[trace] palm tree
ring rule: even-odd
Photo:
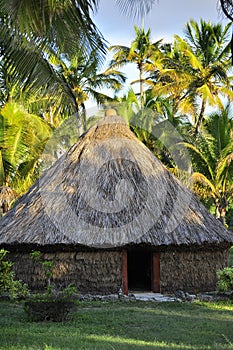
[[[8,42],[13,38],[16,40],[16,44],[24,44],[29,41],[31,48],[40,47],[42,52],[46,43],[62,52],[74,53],[77,48],[81,45],[86,53],[94,49],[99,53],[105,53],[105,46],[103,42],[103,38],[91,18],[91,14],[97,10],[98,4],[98,0],[81,1],[55,0],[44,0],[40,1],[34,0],[0,0],[1,35],[7,40],[6,34],[10,34]]]
[[[151,90],[153,95],[169,101],[170,107],[172,104],[172,112],[174,117],[185,114],[191,115],[195,114],[196,108],[192,95],[186,96],[185,93],[188,85],[191,81],[192,77],[189,73],[185,71],[184,66],[187,66],[186,58],[184,56],[184,52],[180,48],[176,39],[173,44],[162,44],[160,50],[160,55],[152,57],[152,62],[146,65],[146,69],[148,72],[148,77],[146,81]]]
[[[115,92],[121,88],[125,80],[124,75],[113,69],[108,69],[102,72],[99,72],[99,63],[96,55],[96,51],[92,51],[87,58],[80,49],[75,56],[71,57],[68,55],[56,55],[56,53],[50,54],[49,63],[53,72],[53,83],[43,89],[45,95],[52,95],[53,109],[57,106],[60,114],[69,115],[75,114],[81,118],[84,131],[86,130],[86,109],[85,104],[88,98],[95,100],[98,104],[102,104],[108,101],[113,101],[112,97],[100,91],[107,87],[109,93],[111,90]],[[54,103],[54,97],[56,97],[56,103]]]
[[[223,109],[222,95],[232,99],[233,97],[231,86],[231,79],[228,74],[231,66],[230,59],[230,48],[228,36],[229,36],[230,24],[226,25],[223,29],[221,24],[215,24],[213,25],[208,22],[201,20],[200,25],[196,22],[192,20],[186,24],[185,31],[186,38],[184,39],[176,35],[173,50],[165,53],[162,69],[160,67],[160,85],[157,81],[153,92],[167,93],[178,102],[178,104],[194,113],[197,107],[199,111],[195,117],[195,121],[196,133],[200,129],[207,106],[217,106]]]
[[[134,27],[136,36],[132,43],[130,47],[118,45],[112,46],[108,49],[114,53],[112,61],[110,63],[110,67],[114,68],[117,67],[122,67],[129,63],[135,63],[139,71],[140,96],[141,102],[141,108],[144,104],[144,98],[143,83],[145,79],[142,74],[145,72],[145,65],[149,63],[152,56],[158,51],[159,43],[162,41],[160,40],[154,43],[151,42],[150,36],[151,32],[149,28],[146,33],[143,28],[141,29],[136,26]],[[139,82],[135,81],[131,83]]]
[[[173,111],[173,104],[170,99],[159,96],[154,96],[152,90],[148,89],[145,93],[144,107],[142,112],[141,109],[139,96],[130,88],[125,96],[119,99],[120,104],[117,104],[118,113],[123,116],[126,121],[139,140],[145,144],[164,164],[167,167],[174,172],[175,168],[177,168],[171,152],[177,142],[182,140],[181,135],[191,129],[191,126],[187,116],[185,115],[174,116]],[[183,146],[181,150],[185,150]],[[179,174],[177,170],[175,174]]]
[[[227,74],[230,68],[230,45],[228,44],[229,30],[231,25],[230,23],[223,28],[222,28],[221,24],[212,25],[201,20],[200,28],[197,23],[193,21],[187,24],[185,34],[186,32],[186,39],[189,44],[189,50],[187,54],[190,64],[193,59],[193,53],[197,58],[197,62],[192,64],[192,68],[197,69],[199,74],[199,78],[196,73],[196,75],[191,88],[201,97],[201,109],[196,124],[197,132],[203,120],[206,104],[212,105],[216,104],[221,108],[223,108],[223,104],[220,98],[220,94],[227,96],[232,99],[233,97],[231,86],[231,81]]]
[[[43,0],[39,1],[35,0],[0,0],[0,49],[8,68],[11,68],[11,74],[20,79],[21,82],[28,82],[28,87],[32,82],[31,73],[34,79],[33,83],[37,82],[41,87],[53,78],[46,57],[48,51],[53,49],[57,53],[67,53],[72,57],[81,47],[86,56],[95,49],[96,55],[101,63],[106,52],[106,42],[90,16],[98,9],[98,0],[81,1],[59,0]],[[139,14],[143,15],[150,10],[155,0],[143,0],[137,1],[127,0],[123,1],[119,0],[117,2],[124,10],[129,9],[130,13]],[[26,79],[30,77],[29,81]]]
[[[28,189],[38,175],[40,156],[43,151],[44,146],[48,139],[51,133],[50,127],[39,117],[28,113],[17,103],[10,101],[1,109],[0,116],[0,198],[0,208],[2,208],[3,213],[9,209],[10,203],[17,193],[18,195]]]
[[[233,182],[232,178],[233,164],[233,120],[230,116],[230,111],[229,106],[225,109],[226,110],[211,114],[205,121],[203,125],[202,131],[193,141],[191,140],[185,142],[186,147],[190,150],[193,161],[194,172],[193,177],[197,193],[203,198],[207,199],[211,198],[214,200],[215,210],[215,214],[217,218],[224,222],[228,204],[233,192]]]
[[[93,49],[96,53],[96,60],[102,61],[106,52],[106,45],[104,40],[91,18],[90,12],[97,10],[98,0],[83,1],[35,0],[26,0],[8,1],[0,0],[0,43],[1,55],[6,67],[13,78],[25,86],[29,87],[36,86],[45,86],[49,83],[54,83],[54,75],[47,58],[51,51],[57,54],[62,53],[75,54],[81,47],[84,54],[88,56]]]

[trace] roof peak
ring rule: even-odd
[[[105,115],[106,117],[109,116],[117,116],[117,113],[115,109],[111,108],[110,108],[105,111]]]

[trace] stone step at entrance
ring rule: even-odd
[[[160,302],[175,301],[175,298],[173,297],[169,297],[159,293],[147,292],[131,292],[129,293],[134,295],[136,300],[143,301],[156,301]]]

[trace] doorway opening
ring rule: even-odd
[[[129,290],[138,291],[151,291],[152,287],[152,259],[151,252],[147,251],[128,251],[127,257],[128,275],[128,286]]]

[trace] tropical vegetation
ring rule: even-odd
[[[44,168],[43,159],[49,148],[53,155],[51,162],[57,158],[56,147],[67,148],[79,133],[74,137],[63,132],[61,136],[59,127],[70,130],[81,126],[84,131],[97,116],[87,118],[86,101],[92,97],[102,109],[109,104],[117,107],[139,139],[176,175],[180,171],[169,150],[178,146],[178,152],[182,152],[181,144],[189,153],[192,163],[193,189],[210,211],[225,224],[233,229],[233,117],[231,107],[233,97],[232,88],[232,66],[230,42],[230,25],[213,24],[202,20],[198,23],[191,19],[186,25],[183,37],[175,35],[173,43],[164,43],[162,39],[152,43],[150,29],[135,27],[135,38],[128,48],[119,43],[109,48],[112,55],[112,61],[107,69],[103,66],[109,46],[92,19],[92,14],[98,10],[98,0],[81,1],[57,0],[0,0],[0,212],[3,216],[19,196],[23,194],[38,177]],[[233,349],[232,326],[232,302],[160,303],[131,302],[127,303],[79,303],[78,312],[74,311],[68,323],[30,323],[24,314],[22,303],[1,302],[0,329],[0,349],[94,349],[174,348],[179,349]],[[6,260],[7,251],[0,250],[0,292],[9,294],[12,298],[27,296],[27,287],[14,279],[13,264]],[[151,8],[156,0],[115,0],[122,12],[143,17]],[[127,63],[137,65],[138,73],[127,92],[122,96],[121,89],[127,77],[120,71]],[[219,291],[232,290],[232,267],[219,272]],[[51,265],[44,266],[49,278]],[[70,114],[75,116],[68,127]],[[102,93],[106,87],[111,94]],[[139,83],[139,93],[136,89]]]
[[[140,103],[142,108],[145,104],[144,97],[143,83],[145,79],[142,74],[145,73],[145,68],[146,64],[150,63],[153,56],[157,53],[160,41],[153,43],[151,42],[150,35],[151,33],[149,28],[147,32],[145,32],[144,28],[139,28],[136,26],[134,27],[136,36],[132,43],[130,47],[123,46],[119,45],[112,46],[108,49],[114,53],[113,58],[109,66],[113,68],[118,67],[122,67],[128,63],[135,63],[139,72],[139,78],[135,82],[139,81],[140,87]]]
[[[29,291],[27,285],[23,282],[20,280],[15,279],[15,273],[13,270],[13,265],[15,264],[7,260],[6,256],[8,252],[8,251],[4,249],[0,249],[0,292],[1,296],[10,297],[11,300],[23,298],[29,295]]]
[[[98,1],[94,0],[87,2],[53,1],[7,1],[0,0],[0,43],[1,48],[0,69],[0,207],[3,214],[7,211],[16,198],[27,190],[39,175],[44,166],[42,158],[47,142],[60,126],[66,127],[66,119],[73,114],[77,119],[72,119],[73,129],[80,128],[85,131],[91,121],[87,118],[86,103],[89,98],[94,99],[98,105],[104,108],[109,103],[117,102],[121,114],[125,116],[132,130],[176,175],[179,171],[166,145],[173,143],[182,143],[189,151],[193,167],[194,190],[208,208],[214,212],[217,218],[231,226],[232,198],[232,115],[229,107],[233,98],[231,70],[230,25],[213,24],[202,20],[198,23],[192,20],[186,24],[183,37],[175,35],[173,42],[164,44],[162,39],[152,43],[150,29],[135,26],[135,38],[128,48],[119,43],[109,48],[112,58],[109,67],[103,69],[104,60],[108,49],[107,44],[92,19],[92,14],[98,10]],[[135,2],[119,0],[115,2],[124,12],[143,17],[154,4],[154,0],[147,0]],[[124,85],[126,77],[120,70],[127,64],[136,64],[139,71],[127,93],[123,96],[119,93]],[[59,147],[68,147],[70,143],[59,140]],[[169,141],[174,128],[179,136]],[[108,94],[103,93],[103,89],[108,90]],[[54,153],[55,145],[51,145]]]
[[[200,24],[192,20],[186,24],[184,31],[186,37],[182,38],[176,35],[173,46],[166,45],[164,49],[164,54],[157,64],[155,60],[154,65],[158,65],[160,73],[159,77],[154,84],[154,94],[166,93],[176,103],[177,109],[185,113],[189,113],[195,126],[196,132],[200,131],[200,127],[202,123],[207,107],[217,107],[220,109],[224,109],[223,97],[228,98],[232,100],[233,96],[231,87],[232,79],[229,74],[231,66],[229,35],[230,23],[223,28],[221,24],[213,24],[201,20]],[[149,69],[154,71],[153,64]]]
[[[13,101],[8,101],[2,108],[0,112],[0,195],[0,207],[3,214],[9,209],[12,200],[20,193],[24,192],[35,181],[39,174],[40,158],[45,144],[48,140],[51,134],[51,129],[48,124],[43,121],[39,116],[29,113],[19,104]]]
[[[225,219],[227,208],[231,203],[232,194],[233,189],[232,178],[233,141],[232,137],[233,125],[232,112],[229,105],[224,110],[210,114],[203,124],[202,133],[199,133],[195,139],[185,138],[188,140],[184,143],[190,151],[193,160],[192,164],[194,169],[193,177],[194,181],[194,185],[197,192],[206,204],[213,205],[215,209],[215,216],[225,224]]]

